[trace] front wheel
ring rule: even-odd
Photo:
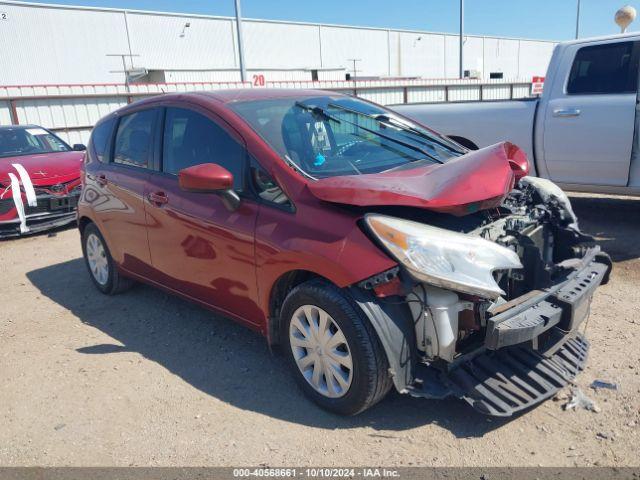
[[[325,281],[311,280],[296,287],[289,293],[282,307],[281,333],[286,349],[286,353],[297,380],[306,395],[323,408],[344,415],[354,415],[367,409],[382,399],[390,389],[392,383],[386,356],[376,334],[365,315],[346,292]]]

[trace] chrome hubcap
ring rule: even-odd
[[[106,285],[108,278],[108,263],[106,253],[102,242],[98,236],[92,233],[88,235],[86,242],[86,252],[88,264],[91,272],[95,280],[101,285]]]
[[[353,364],[349,346],[343,333],[335,321],[321,308],[311,305],[303,305],[294,312],[290,325],[289,333],[292,352],[298,368],[309,384],[318,392],[327,397],[334,398],[341,397],[346,394],[352,382],[353,370]]]

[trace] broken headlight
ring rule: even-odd
[[[523,268],[518,256],[514,251],[484,239],[398,218],[375,214],[365,215],[365,220],[370,230],[379,240],[392,256],[405,266],[414,278],[432,285],[489,298],[496,298],[505,293],[496,282],[493,276],[494,270]]]

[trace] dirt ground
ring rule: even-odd
[[[318,409],[301,395],[280,356],[271,354],[263,338],[233,322],[144,285],[117,297],[102,296],[91,283],[82,261],[78,233],[73,229],[0,243],[0,465],[111,466],[239,466],[367,466],[371,465],[488,466],[543,466],[640,465],[640,204],[640,200],[583,196],[572,199],[584,230],[594,234],[616,262],[611,282],[597,291],[587,331],[592,344],[587,370],[576,380],[581,389],[601,407],[600,413],[562,410],[563,401],[550,401],[511,419],[482,417],[461,401],[428,401],[391,393],[381,404],[353,419],[338,417]],[[595,378],[619,384],[619,390],[594,390],[588,387]]]

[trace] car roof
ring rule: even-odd
[[[208,91],[186,92],[175,92],[159,95],[143,99],[126,106],[121,111],[127,111],[132,108],[150,104],[161,104],[168,101],[175,100],[187,100],[192,99],[200,103],[216,102],[224,104],[236,102],[283,98],[299,98],[323,96],[344,96],[344,95],[333,91],[313,89],[304,89],[254,88],[247,88],[243,89],[229,89]]]
[[[238,101],[247,101],[268,99],[281,98],[302,97],[325,96],[328,94],[333,95],[342,95],[338,93],[325,90],[314,89],[272,88],[246,88],[242,89],[230,89],[201,92],[195,94],[204,96],[226,103]]]

